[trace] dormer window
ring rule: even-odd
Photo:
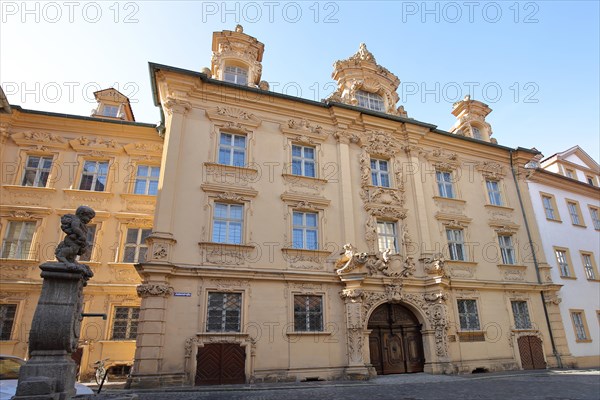
[[[102,108],[102,116],[111,117],[115,118],[118,116],[119,106],[109,105],[104,104]]]
[[[384,112],[385,110],[383,99],[381,96],[374,93],[358,90],[355,95],[355,96],[358,101],[358,106],[365,108],[375,111]]]
[[[223,80],[229,82],[241,85],[247,85],[248,79],[248,70],[241,67],[235,66],[226,66],[224,71]]]
[[[481,140],[482,138],[481,132],[480,132],[479,128],[473,126],[472,129],[472,137],[475,139]]]

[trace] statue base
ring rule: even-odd
[[[49,354],[42,354],[34,356],[20,369],[19,380],[16,394],[12,399],[16,400],[35,399],[45,399],[60,400],[69,399],[75,395],[75,378],[77,365],[65,351],[63,354],[51,354],[54,352],[43,352]]]

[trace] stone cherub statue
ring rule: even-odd
[[[61,229],[66,235],[63,241],[59,243],[55,251],[56,260],[66,265],[68,269],[82,272],[88,278],[94,275],[88,266],[77,262],[77,256],[84,254],[88,247],[87,237],[88,233],[87,225],[95,216],[95,211],[91,208],[87,206],[79,206],[74,214],[66,214],[61,217]]]

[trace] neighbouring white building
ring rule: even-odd
[[[560,297],[545,300],[558,302],[570,351],[575,358],[577,367],[585,367],[600,366],[600,275],[598,270],[600,247],[600,165],[577,145],[565,151],[553,155],[541,161],[539,165],[531,165],[532,171],[527,178],[535,214],[540,230],[545,257],[552,266],[549,270],[553,281],[564,286],[560,290]]]

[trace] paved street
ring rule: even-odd
[[[600,399],[600,370],[566,370],[564,371],[516,371],[492,374],[480,374],[464,376],[447,376],[420,374],[386,376],[377,378],[367,382],[315,382],[284,384],[254,385],[237,385],[197,388],[183,388],[165,391],[137,391],[140,400],[174,399],[178,400],[199,399],[229,399],[275,400],[340,399],[349,400],[382,399],[405,400],[428,399],[512,399],[521,400],[548,399],[552,400],[575,399],[585,399],[596,400]],[[116,390],[109,389],[108,393],[117,394]],[[132,393],[124,391],[120,393]]]

